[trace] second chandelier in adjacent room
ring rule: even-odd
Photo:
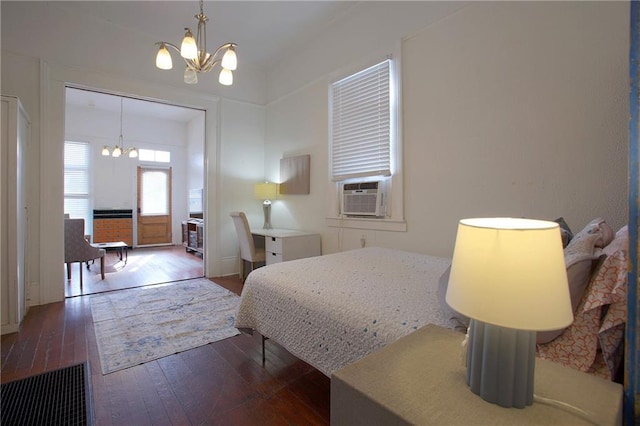
[[[120,133],[118,143],[113,147],[103,146],[101,153],[104,156],[109,156],[116,157],[127,156],[130,158],[138,158],[138,151],[136,147],[130,147],[126,148],[124,147],[123,128],[123,99],[121,96],[120,101]]]

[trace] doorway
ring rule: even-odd
[[[105,280],[100,279],[100,261],[83,269],[83,287],[79,285],[78,267],[74,266],[72,276],[65,286],[65,293],[67,297],[205,276],[204,257],[189,255],[182,244],[181,221],[189,218],[189,191],[193,188],[204,188],[204,156],[205,110],[166,104],[158,101],[141,99],[134,95],[106,93],[97,90],[66,87],[65,140],[88,143],[90,152],[89,199],[85,222],[85,234],[94,236],[93,221],[94,210],[129,210],[140,220],[133,220],[132,241],[126,256],[121,260],[118,252],[108,251],[105,260]],[[139,156],[110,156],[117,145],[130,151],[135,148]],[[161,193],[154,192],[153,186],[165,182]]]
[[[172,229],[171,224],[172,220],[171,193],[172,182],[171,166],[167,169],[160,169],[138,166],[137,179],[137,246],[160,245],[172,244]]]

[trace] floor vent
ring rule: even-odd
[[[93,415],[91,399],[88,364],[84,363],[6,383],[1,385],[1,425],[93,425]]]

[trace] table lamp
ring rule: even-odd
[[[572,311],[560,231],[558,223],[537,220],[506,218],[475,218],[460,220],[458,227],[446,299],[452,308],[471,319],[468,334],[466,365],[466,381],[471,391],[487,401],[505,407],[523,408],[533,402],[536,332],[564,328],[574,320]]]
[[[272,227],[270,222],[271,204],[271,199],[276,199],[278,191],[278,184],[272,182],[256,183],[254,189],[254,194],[255,198],[263,200],[263,206],[264,220],[263,229],[271,229]]]

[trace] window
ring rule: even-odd
[[[388,59],[333,83],[330,92],[330,123],[331,175],[333,181],[375,176],[388,176],[392,175],[391,160],[392,126],[396,122],[392,119],[391,60]]]
[[[168,215],[170,212],[169,193],[170,195],[170,170],[160,170],[140,168],[139,175],[139,200],[140,214],[144,216],[161,215]]]
[[[402,144],[401,129],[398,125],[401,121],[400,49],[365,64],[338,74],[328,87],[329,151],[329,177],[335,188],[334,195],[326,206],[327,212],[326,222],[329,227],[407,232],[404,218],[404,195],[402,165]],[[384,216],[371,217],[347,215],[343,213],[343,184],[356,181],[382,181],[384,192]]]
[[[170,152],[144,149],[139,149],[139,161],[153,162],[170,163]]]
[[[90,214],[89,181],[89,143],[73,142],[66,141],[64,145],[64,213],[69,214],[73,218],[81,218],[85,219],[85,228],[89,223]]]

